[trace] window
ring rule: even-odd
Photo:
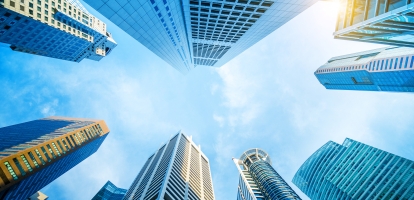
[[[41,7],[37,7],[37,11],[41,12]]]
[[[25,9],[23,5],[20,5],[20,9],[21,11],[25,11]]]
[[[35,166],[37,169],[39,167],[38,163],[35,158],[33,154],[31,153],[33,152],[28,152],[28,154]]]
[[[56,156],[51,147],[48,143],[46,146],[54,159],[56,158]]]
[[[15,2],[14,1],[10,1],[10,5],[11,7],[15,7]]]
[[[409,57],[406,57],[405,62],[404,68],[407,68],[408,60]]]
[[[70,137],[73,143],[73,147],[75,147],[77,143],[74,141],[76,140],[74,140],[72,135],[70,135]]]
[[[85,141],[83,137],[82,137],[80,132],[77,133],[77,134],[79,137],[82,143]],[[76,137],[76,134],[75,135]]]
[[[52,142],[52,145],[56,152],[57,152],[58,156],[61,156],[61,154],[54,142]]]
[[[40,153],[36,148],[35,151],[35,152],[37,155],[43,166],[44,164],[45,166],[45,162]]]
[[[40,18],[41,18],[41,14],[39,13],[37,13],[37,17]]]
[[[5,161],[7,162],[4,162],[4,164],[12,177],[13,177],[14,180],[17,180],[18,178],[16,174],[11,166],[9,162]]]
[[[31,172],[33,170],[28,161],[24,155],[20,155],[21,158],[26,166],[27,169]]]
[[[398,68],[397,67],[398,62],[398,58],[396,58],[395,61],[394,69]]]
[[[82,144],[81,143],[76,135],[77,134],[72,135],[74,136],[78,145]]]
[[[402,68],[403,58],[401,58],[400,61],[399,69],[401,69]]]
[[[47,153],[47,152],[44,147],[41,147],[41,149],[46,158],[48,162],[51,162],[51,160],[48,154]]]
[[[66,151],[70,151],[70,149],[67,144],[65,140],[63,138],[62,141],[66,149]],[[67,137],[66,138],[67,140]],[[69,141],[68,140],[68,142],[69,142]]]
[[[385,68],[383,69],[387,70],[388,64],[388,58],[386,61]]]
[[[60,148],[64,154],[66,153],[65,149],[64,149],[59,140],[57,142]]]
[[[26,175],[26,173],[22,167],[20,163],[17,159],[18,158],[14,158],[12,159],[15,164],[20,172],[22,176]]]

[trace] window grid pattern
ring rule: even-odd
[[[120,188],[119,188],[111,182],[109,180],[98,192],[92,199],[93,200],[122,200],[127,190]]]
[[[359,142],[347,138],[342,146],[333,142],[329,142],[312,155],[301,167],[296,174],[293,181],[307,196],[313,199],[410,199],[414,198],[414,190],[413,186],[414,176],[414,162]]]

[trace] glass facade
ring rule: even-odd
[[[117,45],[110,34],[106,30],[106,25],[87,11],[78,0],[46,0],[48,1],[0,0],[0,42],[10,44],[11,50],[27,53],[71,61],[79,62],[85,58],[98,61],[109,54]]]
[[[334,34],[336,38],[340,39],[361,41],[399,46],[414,47],[414,38],[411,33],[414,25],[414,11],[413,13],[414,3],[409,0],[340,0],[339,12],[336,31]]]
[[[240,174],[238,190],[237,195],[237,200],[272,200],[301,199],[276,171],[272,166],[271,159],[265,151],[258,149],[250,149],[242,154],[241,159],[233,159],[237,167]]]
[[[98,192],[92,199],[93,200],[122,200],[125,195],[127,191],[126,189],[119,188],[112,183],[113,182],[108,181]]]
[[[391,199],[399,199],[404,200],[414,199],[414,162],[401,157],[370,146],[347,138],[342,145],[330,141],[323,146],[307,159],[294,176],[293,183],[311,199]]]
[[[347,55],[331,58],[327,63],[316,70],[315,75],[319,81],[326,89],[349,90],[381,91],[396,92],[414,92],[414,49],[405,47],[388,47]]]
[[[0,128],[0,135],[3,139],[0,145],[0,199],[26,199],[47,185],[97,151],[109,131],[104,121],[100,120],[91,120],[57,117],[50,117],[10,126],[2,128]],[[68,149],[64,150],[62,146],[58,145],[60,141],[70,143],[66,138],[70,135],[74,135],[82,129],[93,127],[100,129],[90,135],[83,144],[74,145],[74,149]]]
[[[207,158],[192,140],[191,137],[186,136],[180,132],[171,139],[153,154],[148,159],[125,195],[124,200],[151,199],[161,199],[170,200],[181,199],[204,200],[214,200],[214,194],[209,162]]]
[[[245,50],[262,39],[309,7],[318,0],[303,0],[299,1],[281,0],[277,1],[271,0],[221,0],[217,1],[207,0],[139,0],[135,1],[113,0],[84,0],[90,5],[169,64],[184,74],[196,66],[211,66],[220,67]]]

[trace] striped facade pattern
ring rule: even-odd
[[[270,158],[266,152],[260,149],[250,149],[243,153],[240,159],[233,159],[240,174],[239,184],[238,189],[237,200],[284,200],[288,199],[295,200],[300,200],[300,198],[293,190],[276,171],[272,166],[272,163]]]
[[[158,199],[175,200],[181,199],[198,200],[214,200],[214,194],[210,171],[209,162],[205,155],[201,151],[190,139],[182,133],[178,133],[148,159],[126,194],[123,200],[154,200]]]
[[[306,195],[312,199],[393,199],[408,200],[414,198],[414,162],[396,155],[381,150],[359,142],[347,138],[342,145],[330,141],[313,154],[300,168],[293,179],[293,183],[299,187]]]

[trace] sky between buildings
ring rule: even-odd
[[[199,66],[186,75],[183,75],[86,5],[87,10],[105,21],[118,44],[112,53],[98,62],[87,60],[75,63],[11,51],[6,45],[0,45],[0,127],[6,126],[53,115],[102,119],[106,121],[111,131],[98,152],[41,190],[52,199],[91,199],[108,179],[119,187],[128,188],[146,160],[153,152],[180,130],[193,138],[210,160],[216,199],[220,200],[235,199],[238,180],[238,173],[231,157],[239,157],[241,153],[250,148],[262,148],[270,154],[275,168],[303,199],[308,198],[291,183],[294,174],[303,162],[317,149],[330,140],[340,143],[348,137],[413,160],[414,156],[414,138],[413,129],[414,93],[391,93],[325,90],[312,73],[330,58],[334,56],[382,47],[378,45],[348,41],[334,40],[332,35],[336,22],[336,3],[319,2],[221,68]]]

